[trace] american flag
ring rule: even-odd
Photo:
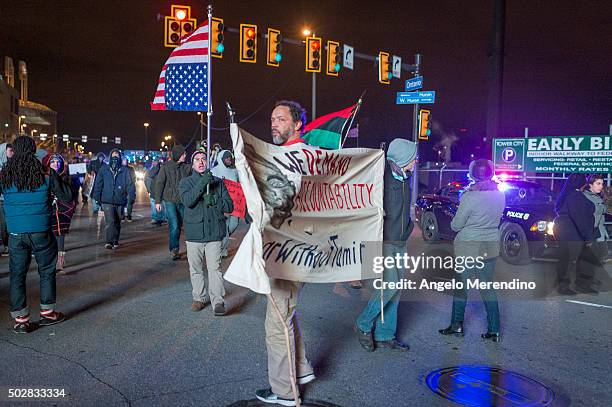
[[[209,31],[208,20],[198,27],[195,31],[181,40],[181,45],[172,51],[161,72],[155,96],[151,106],[152,110],[201,111],[208,111],[208,83],[209,45]]]

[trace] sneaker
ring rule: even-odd
[[[109,250],[113,249],[113,244],[109,243],[106,243],[104,247],[106,248],[104,249],[109,249]]]
[[[193,301],[191,306],[191,310],[195,312],[202,311],[200,310],[204,309],[206,304],[204,302],[200,301]]]
[[[361,331],[355,324],[354,328],[354,332],[355,331],[358,338],[358,340],[362,348],[369,352],[373,352],[375,350],[374,347],[374,342],[372,332],[367,332]]]
[[[5,246],[2,251],[1,254],[2,258],[3,257],[9,256],[9,251],[8,247]]]
[[[20,334],[30,333],[31,331],[31,327],[29,321],[29,315],[25,315],[27,316],[20,317],[16,317],[13,329],[14,332]]]
[[[112,248],[114,250],[119,248],[119,244],[117,243],[113,243]]]
[[[391,339],[393,340],[383,341],[375,341],[375,347],[378,348],[385,348],[393,350],[400,351],[404,352],[409,350],[410,349],[409,345],[402,342],[396,339]]]
[[[57,324],[65,320],[65,315],[60,312],[57,312],[53,310],[48,310],[44,311],[41,311],[41,316],[39,322],[39,326],[47,326]]]
[[[179,260],[180,258],[180,254],[178,249],[174,249],[170,251],[170,256],[173,261]]]
[[[132,222],[133,220],[132,221],[132,216],[127,216],[126,218],[127,222]]]
[[[150,223],[152,225],[159,225],[160,222],[156,220],[151,220]]]
[[[63,251],[58,251],[57,259],[56,264],[56,271],[61,272],[64,270],[65,258],[65,252]]]
[[[223,316],[226,314],[226,310],[224,305],[223,303],[219,303],[214,306],[214,316]]]
[[[316,379],[316,377],[314,373],[311,373],[306,375],[298,377],[297,378],[297,383],[300,385],[304,385],[311,382]]]
[[[267,388],[269,389],[264,389],[256,391],[256,395],[257,399],[263,402],[272,404],[276,404],[284,406],[296,406],[295,400],[282,398],[272,392],[271,388]]]

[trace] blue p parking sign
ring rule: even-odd
[[[507,163],[511,163],[515,160],[516,156],[516,151],[515,149],[511,147],[506,147],[502,152],[502,157],[503,161]]]

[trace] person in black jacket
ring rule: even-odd
[[[179,186],[181,200],[185,207],[185,236],[192,288],[193,300],[191,310],[200,311],[209,300],[213,306],[214,316],[221,316],[225,314],[224,297],[225,293],[221,269],[222,247],[222,241],[226,233],[225,214],[233,212],[233,203],[223,181],[215,176],[207,169],[206,154],[201,151],[196,151],[192,156],[192,175],[181,180]],[[208,279],[207,289],[204,279],[204,258],[205,256]]]
[[[406,250],[406,243],[413,229],[413,223],[410,217],[411,187],[411,172],[415,165],[417,152],[415,142],[403,139],[394,139],[390,144],[388,149],[384,177],[384,188],[383,207],[385,214],[383,229],[383,255],[387,257],[394,257],[398,254],[403,255]],[[383,303],[385,319],[384,325],[381,318],[381,290],[375,290],[368,304],[356,321],[356,330],[360,344],[366,350],[371,352],[378,348],[384,348],[401,351],[408,351],[410,346],[396,339],[397,311],[401,294],[399,290],[384,289],[383,294]],[[385,268],[383,276],[384,281],[400,281],[402,277],[402,271],[395,267]]]
[[[157,160],[153,160],[151,167],[147,171],[144,178],[144,183],[150,198],[151,210],[151,224],[154,225],[161,226],[166,220],[165,212],[163,202],[160,206],[160,211],[158,211],[155,202],[154,198],[154,194],[155,180],[160,170],[161,166],[161,162]]]
[[[566,181],[555,205],[557,216],[554,221],[554,235],[559,244],[559,261],[557,265],[558,293],[565,295],[573,295],[577,293],[570,288],[570,279],[572,275],[576,275],[576,280],[578,276],[576,272],[578,260],[585,246],[591,245],[595,235],[594,219],[595,205],[581,192],[581,188],[586,184],[586,177],[581,174],[571,174]],[[581,285],[581,281],[575,281],[575,285]]]
[[[95,200],[101,203],[104,211],[105,218],[106,240],[105,248],[110,249],[115,249],[119,247],[118,241],[120,236],[122,208],[127,204],[128,198],[135,201],[135,186],[130,175],[128,170],[122,165],[121,158],[121,151],[114,148],[111,152],[111,157],[108,165],[103,165],[98,172],[94,184],[92,195]]]
[[[134,200],[128,194],[127,207],[126,211],[122,210],[121,214],[122,216],[122,220],[127,220],[127,222],[132,222],[132,216]],[[137,181],[135,169],[131,164],[130,166],[128,159],[124,157],[122,161],[123,166],[127,169],[130,175],[133,184],[136,185],[136,181]]]
[[[35,156],[35,142],[31,137],[19,136],[14,143],[14,156],[6,164],[0,174],[0,193],[4,194],[4,207],[9,235],[10,259],[9,265],[10,273],[10,301],[11,317],[15,319],[13,330],[17,333],[27,333],[31,331],[29,320],[29,310],[26,293],[26,277],[33,253],[37,263],[40,280],[40,315],[39,326],[52,325],[63,321],[66,317],[61,313],[56,311],[56,275],[57,243],[52,231],[52,204],[53,196],[64,201],[72,200],[72,190],[53,169],[49,169],[49,176],[45,175],[45,170],[42,164]]]
[[[96,154],[96,158],[89,163],[87,170],[89,173],[91,178],[95,178],[103,165],[105,164],[106,157],[104,153],[100,152],[101,153]],[[94,216],[97,216],[100,208],[101,208],[100,202],[92,198],[93,202],[92,208]]]
[[[160,212],[164,203],[169,230],[169,248],[171,260],[180,260],[180,240],[181,228],[183,224],[184,208],[179,195],[179,182],[188,175],[190,171],[190,167],[185,161],[186,155],[184,147],[180,144],[174,146],[171,152],[172,160],[165,163],[161,168],[155,180],[154,197],[156,208]]]

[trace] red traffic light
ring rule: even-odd
[[[246,34],[247,38],[252,39],[255,37],[255,30],[251,28],[249,28],[248,30],[247,28]]]
[[[315,51],[320,49],[320,42],[318,41],[312,41],[311,46],[311,48]]]

